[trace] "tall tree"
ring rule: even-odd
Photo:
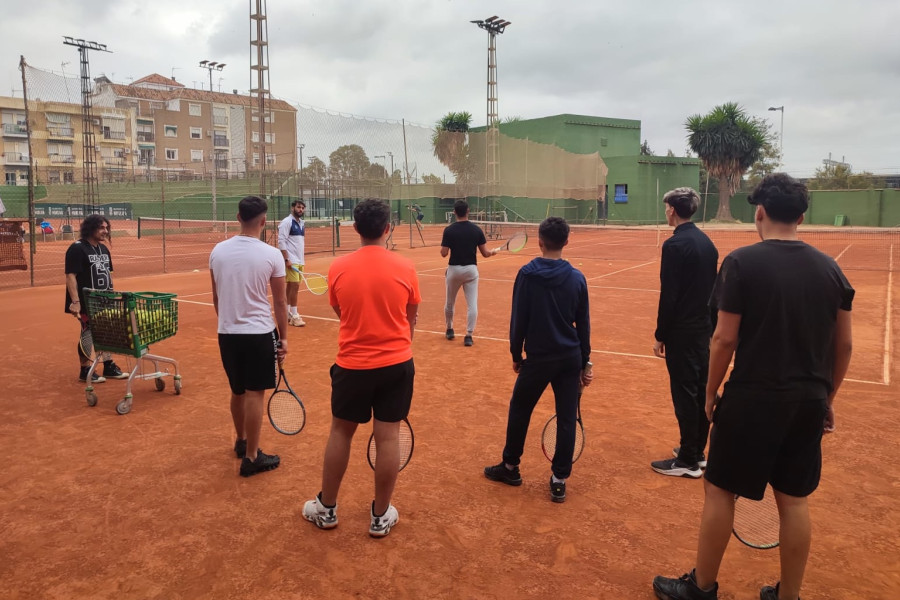
[[[353,179],[361,179],[365,176],[368,169],[371,164],[364,150],[359,145],[352,144],[339,147],[329,155],[330,176],[344,180]]]
[[[324,162],[320,159],[316,157],[311,157],[308,166],[302,169],[301,174],[301,182],[308,186],[320,182],[326,178],[327,168]]]
[[[640,148],[640,154],[647,156],[654,156],[653,151],[649,145],[648,140],[644,140]]]
[[[422,177],[424,183],[434,185],[443,183],[441,179],[438,175],[432,174],[424,174]]]
[[[736,103],[727,103],[716,107],[706,115],[693,115],[688,118],[685,124],[688,134],[688,145],[701,159],[712,177],[717,178],[719,185],[719,204],[716,219],[726,221],[734,220],[730,208],[730,200],[737,189],[744,174],[759,158],[765,141],[765,134],[758,124]]]
[[[452,172],[456,178],[457,183],[463,184],[467,182],[471,173],[471,167],[469,158],[468,133],[472,118],[470,113],[464,111],[460,112],[449,112],[436,123],[432,136],[432,144],[434,152],[434,156]]]

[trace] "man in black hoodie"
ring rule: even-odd
[[[518,375],[510,402],[506,439],[502,463],[484,468],[485,477],[492,480],[515,486],[522,485],[519,465],[532,412],[548,384],[553,387],[557,419],[557,450],[553,460],[550,484],[551,500],[564,503],[566,496],[566,480],[571,472],[575,441],[577,402],[580,385],[590,385],[593,376],[584,370],[590,358],[590,325],[588,291],[584,275],[562,258],[562,250],[568,242],[569,226],[563,218],[549,216],[539,226],[539,244],[543,256],[534,259],[520,269],[514,285],[510,326],[510,347],[514,370]]]

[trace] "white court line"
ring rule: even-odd
[[[853,243],[849,244],[835,257],[835,262],[839,261],[842,256],[851,248],[852,244]]]
[[[634,266],[622,269],[601,275],[594,277],[590,278],[589,281],[606,277],[623,272],[635,269],[652,264],[657,263],[655,258],[654,260]]]
[[[651,354],[647,355],[594,349],[590,353],[644,359],[663,360]],[[332,317],[322,317],[304,314],[303,318],[328,322],[339,323],[339,319]],[[509,339],[475,335],[474,339],[501,342],[507,344],[509,343]],[[880,385],[889,385],[886,383],[882,382],[845,378],[845,381],[867,384]],[[426,330],[417,328],[415,333],[444,336],[446,332],[444,331]],[[178,299],[175,300],[181,302],[213,307],[212,303]]]
[[[632,288],[615,286],[593,285],[589,285],[588,288],[599,289],[617,290],[655,293],[659,293],[659,289]],[[480,281],[498,282],[511,283],[515,281],[512,279],[504,279],[479,277]],[[424,277],[435,277],[444,278],[444,275],[430,274],[419,272]]]
[[[884,347],[883,380],[885,385],[890,385],[891,361],[891,351],[892,331],[891,327],[892,305],[892,285],[893,263],[893,250],[894,246],[892,243],[890,247],[886,305],[885,324]]]

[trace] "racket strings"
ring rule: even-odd
[[[295,396],[287,390],[278,390],[271,395],[268,405],[268,413],[273,426],[278,430],[284,433],[296,433],[303,429],[306,419],[305,410]]]
[[[400,427],[398,438],[399,453],[400,459],[399,469],[402,470],[410,461],[414,445],[413,435],[409,426],[404,421]],[[371,465],[373,469],[377,461],[377,445],[373,434],[369,439],[368,456]]]
[[[319,275],[312,275],[304,278],[307,287],[312,294],[321,295],[327,291],[328,287],[327,279],[323,276]]]
[[[757,501],[741,498],[736,502],[733,528],[735,534],[741,541],[750,546],[760,548],[767,548],[777,546],[779,541],[780,525],[779,516],[775,499],[768,489],[762,501]]]
[[[548,459],[552,460],[555,455],[557,442],[557,418],[554,414],[545,426],[542,436],[542,448]],[[583,427],[576,420],[575,433],[575,443],[573,455],[573,462],[579,458],[584,448],[584,440]]]

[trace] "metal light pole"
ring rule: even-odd
[[[212,159],[211,180],[211,200],[213,217],[213,221],[217,222],[217,192],[216,187],[217,179],[218,157],[218,152],[215,147],[215,137],[213,132],[211,159]],[[212,92],[212,71],[222,71],[226,63],[219,63],[215,61],[210,61],[204,60],[199,63],[200,67],[208,70],[209,74],[210,87],[209,91]],[[215,123],[213,103],[211,100],[210,105],[210,113],[211,131],[215,132]]]
[[[299,158],[299,163],[298,161],[299,168],[298,174],[299,182],[299,195],[301,200],[303,200],[303,187],[302,180],[303,158],[303,149],[305,148],[305,144],[298,144]]]
[[[782,156],[782,162],[784,158],[783,155],[783,131],[784,109],[784,105],[777,107],[769,107],[767,111],[780,111],[781,113],[780,135],[780,139],[779,148],[781,152]]]
[[[389,174],[389,179],[393,179],[392,178],[394,170],[394,157],[393,153],[389,151],[385,153],[389,156],[390,156],[391,164],[391,170]]]
[[[386,159],[388,158],[384,155],[374,155],[373,158],[377,159],[379,158],[383,160],[383,164],[385,172],[386,174],[387,172],[387,164]]]

